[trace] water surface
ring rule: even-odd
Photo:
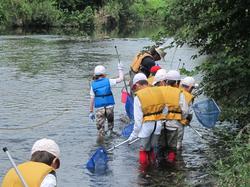
[[[111,39],[96,41],[87,41],[83,39],[64,36],[50,35],[5,36],[0,36],[0,142],[2,147],[7,146],[17,165],[30,158],[30,150],[33,144],[37,139],[45,137],[54,139],[59,144],[61,151],[61,168],[57,171],[58,181],[58,186],[69,186],[73,187],[84,186],[161,186],[179,186],[196,185],[205,180],[207,176],[203,169],[207,166],[207,155],[209,148],[206,141],[202,140],[189,128],[185,129],[184,145],[182,153],[174,167],[156,169],[152,168],[146,177],[141,177],[138,167],[138,142],[130,146],[121,146],[110,155],[109,170],[101,174],[90,172],[85,168],[85,164],[97,147],[97,133],[95,124],[88,120],[89,102],[89,85],[94,67],[99,64],[105,65],[110,77],[115,77],[117,73],[117,59],[114,46],[116,45],[125,68],[125,72],[129,71],[129,66],[135,54],[144,47],[154,44],[148,38],[128,39],[130,38]],[[171,49],[167,51],[166,62],[158,62],[161,66],[167,69],[181,67],[184,61],[186,69],[192,70],[202,59],[190,60],[190,57],[197,51],[185,46],[180,49]],[[124,114],[124,107],[120,100],[121,89],[123,85],[122,83],[113,88],[116,102],[115,111],[115,130],[120,133],[125,124],[120,121],[120,116]],[[1,150],[0,155],[0,182],[5,173],[11,166],[6,154]],[[124,140],[122,137],[106,138],[104,147],[108,148]],[[203,133],[207,133],[194,118],[192,125]]]

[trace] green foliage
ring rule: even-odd
[[[0,0],[1,6],[3,11],[2,11],[5,19],[3,21],[6,25],[13,26],[51,26],[55,25],[57,21],[60,16],[60,11],[56,9],[54,0],[43,0],[45,1],[35,0],[31,1],[25,0],[10,0],[8,1]],[[0,11],[1,13],[1,8]]]
[[[4,23],[6,19],[4,7],[1,1],[0,2],[0,25]]]
[[[92,1],[88,0],[56,0],[57,3],[59,8],[62,10],[66,10],[70,12],[73,12],[79,10],[77,11],[82,11],[88,6],[93,7],[97,7],[101,6],[103,2],[102,1],[104,0],[90,0]]]
[[[139,18],[142,22],[149,22],[158,24],[163,22],[164,20],[165,12],[167,8],[167,5],[168,1],[156,0],[138,0],[140,1],[135,1],[130,8],[130,10],[136,13]]]
[[[218,143],[217,141],[216,146],[223,146],[223,149],[216,151],[218,155],[217,156],[218,158],[216,162],[213,162],[213,168],[210,172],[217,177],[217,185],[219,186],[232,187],[236,186],[243,187],[250,185],[250,149],[249,138],[249,134],[246,134],[240,137],[238,133],[231,133],[225,132],[221,130],[220,131],[216,130],[215,132],[219,138]],[[223,154],[223,157],[219,156]]]
[[[64,15],[61,20],[64,26],[69,27],[87,28],[92,29],[94,26],[94,14],[92,8],[89,6],[85,8],[84,11],[76,11],[70,12],[66,11],[65,10]]]
[[[249,54],[234,56],[236,55],[226,55],[222,52],[214,56],[210,57],[207,62],[200,66],[200,70],[204,72],[204,77],[203,81],[207,84],[204,84],[204,89],[207,95],[215,98],[221,105],[223,114],[223,118],[229,120],[233,121],[237,120],[243,127],[249,121],[250,111],[250,92],[249,88],[250,84],[249,82],[250,68],[250,58]]]
[[[60,11],[56,9],[55,4],[53,1],[49,0],[39,1],[32,1],[32,3],[30,5],[30,9],[32,10],[31,17],[31,21],[27,23],[28,25],[39,26],[54,26],[58,24],[58,20],[61,15],[61,13]]]
[[[199,70],[203,72],[203,82],[205,93],[216,100],[222,108],[223,116],[224,119],[228,119],[232,121],[236,121],[244,126],[249,122],[248,117],[250,113],[250,94],[249,87],[250,69],[249,65],[250,57],[250,45],[249,41],[250,33],[250,20],[246,1],[234,0],[221,1],[211,0],[206,1],[202,0],[169,0],[168,9],[165,15],[167,33],[173,35],[177,44],[182,45],[187,42],[190,46],[199,47],[199,54],[210,54],[209,59],[200,66]]]

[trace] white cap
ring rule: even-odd
[[[165,69],[159,69],[156,73],[154,78],[153,85],[157,84],[156,83],[161,81],[166,80],[166,75],[167,73]]]
[[[180,80],[181,76],[180,78],[180,73],[178,71],[174,70],[171,70],[167,72],[166,77],[167,80]]]
[[[36,152],[39,151],[45,151],[52,154],[53,155],[58,158],[60,157],[60,151],[59,147],[55,142],[54,140],[43,138],[44,139],[37,140],[34,144],[31,151],[31,155]]]
[[[102,75],[106,73],[106,70],[104,66],[100,65],[99,65],[95,67],[94,71],[94,75]]]
[[[157,47],[159,48],[155,48],[156,52],[160,55],[161,59],[165,60],[164,59],[164,58],[167,53],[165,52],[164,52],[163,48]]]
[[[195,79],[193,77],[187,76],[189,77],[184,77],[186,78],[182,79],[180,84],[183,85],[190,86],[192,86],[190,87],[195,86]]]
[[[138,73],[134,76],[133,81],[133,85],[135,85],[138,81],[143,80],[147,80],[147,78],[145,74],[141,73]]]

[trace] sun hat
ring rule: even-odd
[[[133,81],[133,86],[139,81],[143,80],[147,80],[147,78],[145,74],[141,73],[138,73],[134,76]]]
[[[184,77],[186,78],[182,79],[180,84],[183,85],[190,86],[192,86],[190,87],[195,86],[195,79],[193,77],[187,76],[189,77]]]
[[[164,58],[167,53],[165,52],[164,52],[163,48],[157,47],[159,48],[155,48],[156,52],[160,55],[161,59],[166,60]]]
[[[167,73],[165,69],[159,69],[156,73],[154,78],[153,85],[157,84],[156,83],[161,81],[166,80],[166,75]]]
[[[54,140],[49,139],[45,138],[42,139],[38,140],[34,143],[34,144],[31,151],[31,155],[36,152],[39,151],[45,151],[52,154],[53,155],[58,158],[60,157],[60,151],[59,147]]]
[[[167,72],[166,77],[167,80],[180,80],[181,79],[179,71],[175,70],[171,70]]]
[[[94,75],[102,75],[106,73],[106,68],[104,66],[100,65],[99,65],[95,67],[94,71]]]

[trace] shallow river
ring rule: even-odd
[[[129,66],[135,54],[144,47],[154,44],[147,38],[131,39],[108,39],[100,41],[86,41],[65,36],[45,35],[30,35],[26,36],[0,36],[0,141],[1,149],[6,145],[17,164],[29,159],[31,147],[37,139],[45,137],[52,138],[59,144],[61,151],[61,168],[57,171],[58,181],[58,186],[66,187],[97,186],[117,186],[121,187],[132,186],[197,186],[206,183],[210,176],[204,171],[208,164],[207,156],[209,149],[207,142],[203,140],[189,128],[185,128],[184,145],[183,150],[174,167],[152,168],[144,178],[140,173],[138,167],[138,142],[130,146],[120,146],[110,155],[109,168],[106,173],[91,173],[85,168],[85,164],[93,152],[98,148],[97,139],[97,131],[94,123],[88,121],[89,101],[89,86],[94,66],[101,64],[106,65],[110,77],[115,77],[117,73],[117,59],[114,46],[116,45],[120,54],[120,58],[125,67],[125,72],[128,72]],[[197,51],[185,46],[182,48],[167,50],[166,62],[158,62],[161,66],[168,69],[180,67],[184,61],[186,69],[190,70],[203,59],[200,58],[193,61],[189,58]],[[125,124],[120,119],[124,113],[124,107],[120,100],[121,91],[123,83],[113,89],[116,101],[115,114],[115,131],[120,133]],[[5,152],[0,151],[0,182],[4,175],[4,173],[12,166]],[[106,138],[104,147],[108,148],[124,140],[122,137]],[[194,119],[192,125],[203,134],[208,132]]]

